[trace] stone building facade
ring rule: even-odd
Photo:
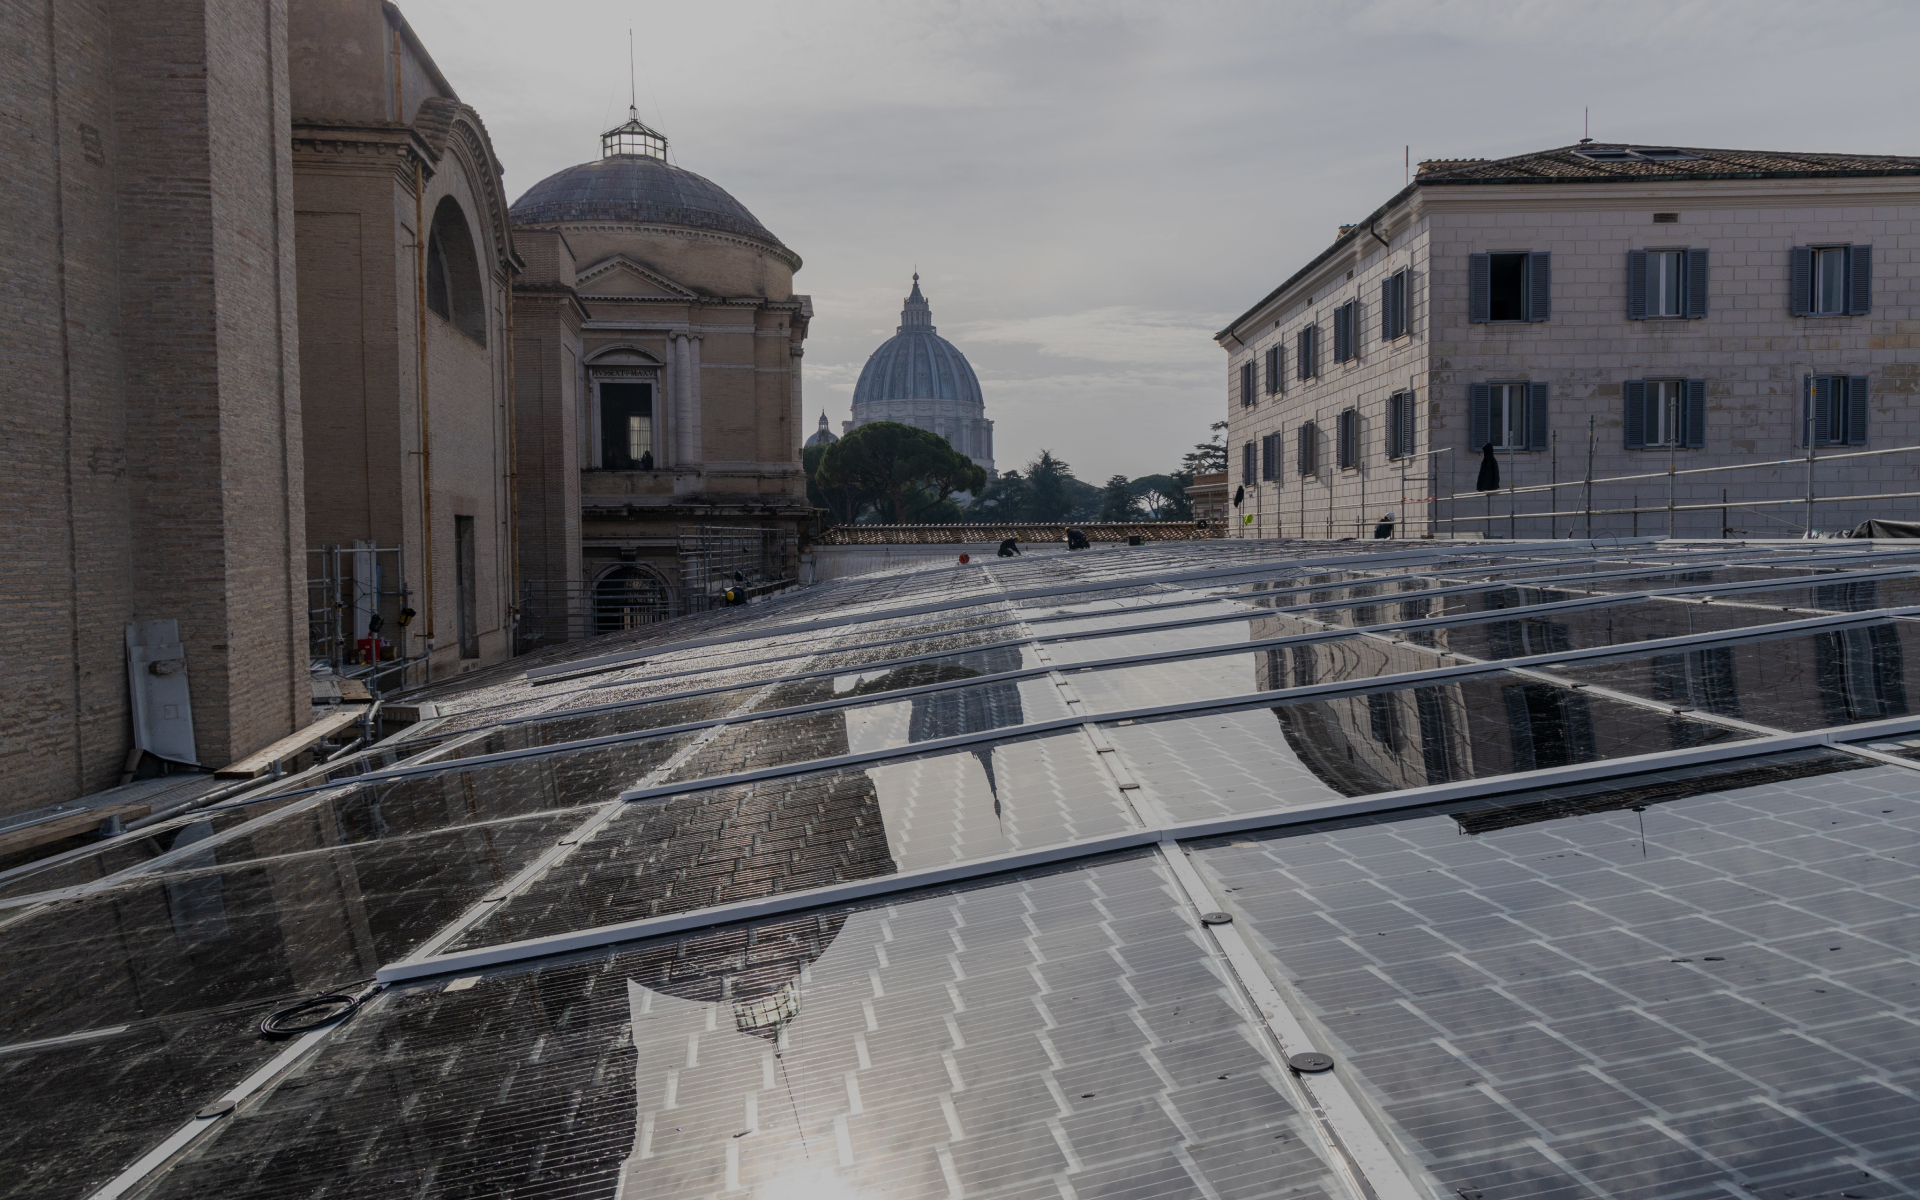
[[[667,139],[634,117],[602,135],[602,156],[535,183],[511,208],[515,234],[528,248],[527,271],[518,284],[515,353],[522,415],[518,464],[527,505],[539,514],[521,542],[520,561],[530,613],[544,621],[535,641],[600,632],[707,606],[739,573],[751,587],[794,576],[800,532],[811,521],[801,460],[801,360],[812,304],[791,285],[802,260],[719,185],[667,162]]]
[[[1667,532],[1668,471],[1805,457],[1809,426],[1818,457],[1920,444],[1914,393],[1920,370],[1920,298],[1910,248],[1920,225],[1920,159],[1584,144],[1512,158],[1423,164],[1413,182],[1215,337],[1227,353],[1230,480],[1243,496],[1230,521],[1237,537],[1365,537],[1391,511],[1397,535],[1585,536],[1584,478],[1651,476],[1593,487],[1594,509],[1649,509],[1593,516],[1595,537]],[[1808,523],[1804,504],[1758,504],[1804,496],[1806,465],[1673,476],[1674,532],[1680,536],[1798,536]],[[1818,495],[1862,496],[1918,491],[1915,455],[1888,454],[1815,467]],[[1816,504],[1812,527],[1843,530],[1870,516],[1910,516],[1920,505],[1899,498]],[[1494,443],[1504,486],[1564,485],[1556,492],[1476,493],[1483,446]]]
[[[860,375],[852,397],[852,419],[843,425],[845,432],[872,421],[893,421],[932,431],[984,469],[990,480],[998,477],[993,463],[993,422],[985,417],[981,387],[973,368],[957,347],[936,333],[929,304],[920,290],[916,271],[895,335],[872,352]]]
[[[126,629],[131,621],[176,620],[189,674],[195,757],[210,768],[239,758],[308,721],[303,564],[289,552],[305,528],[303,435],[296,317],[294,189],[289,140],[288,9],[283,0],[197,2],[9,6],[0,17],[5,108],[0,269],[8,304],[0,340],[6,370],[0,409],[0,504],[9,525],[0,553],[0,652],[10,700],[0,713],[0,813],[21,812],[115,784],[132,745]]]
[[[512,281],[519,269],[498,164],[480,115],[462,102],[395,7],[379,0],[295,0],[291,8],[292,139],[307,492],[305,545],[397,547],[399,553],[348,559],[356,587],[349,590],[353,641],[365,636],[373,615],[399,658],[425,658],[403,681],[412,685],[500,660],[512,653],[515,537],[510,360]]]

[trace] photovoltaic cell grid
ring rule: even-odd
[[[1480,1197],[1754,1195],[1773,1197],[1912,1195],[1920,1171],[1920,827],[1920,807],[1911,773],[1814,750],[1740,767],[1636,778],[1625,792],[1616,785],[1516,796],[1471,811],[1403,813],[1205,843],[1194,854],[1244,920],[1323,1037],[1448,1194]]]
[[[628,1195],[1016,1196],[1153,1197],[1341,1195],[1325,1147],[1306,1120],[1265,1033],[1255,1024],[1155,855],[1134,855],[1071,869],[628,946],[477,982],[403,989],[345,1029],[334,1046],[167,1178],[156,1196],[462,1193],[476,1186],[514,1195],[605,1195],[625,1159]]]
[[[19,983],[0,1009],[10,1195],[86,1194],[280,1049],[244,1032],[259,1013],[433,946],[457,950],[1001,856],[1143,824],[1310,806],[1619,758],[1714,748],[1775,728],[1839,728],[1878,719],[1873,754],[1915,758],[1902,739],[1908,621],[1880,620],[1514,675],[1493,669],[1439,686],[1393,687],[1407,671],[1758,627],[1907,603],[1913,582],[1889,579],[1504,615],[1511,609],[1637,591],[1920,564],[1920,556],[1800,545],[1777,548],[1540,546],[1357,554],[1349,546],[1204,545],[994,563],[847,581],[763,605],[547,651],[423,695],[449,713],[413,745],[336,768],[343,788],[248,809],[219,811],[1,881],[0,935]],[[407,984],[328,1035],[298,1067],[143,1185],[145,1195],[1349,1195],[1298,1089],[1196,916],[1262,885],[1186,899],[1153,853],[480,971],[451,984]],[[1869,1126],[1905,1129],[1911,959],[1866,962],[1841,988],[1850,1017],[1732,1035],[1786,976],[1747,979],[1731,954],[1666,950],[1658,931],[1692,919],[1744,933],[1778,960],[1819,970],[1793,940],[1843,936],[1794,926],[1776,907],[1875,928],[1861,945],[1898,950],[1899,923],[1867,902],[1778,890],[1835,868],[1805,847],[1758,874],[1734,868],[1709,776],[1802,802],[1797,819],[1821,845],[1845,843],[1839,782],[1895,795],[1912,768],[1817,752],[1375,818],[1430,858],[1434,819],[1471,847],[1568,823],[1617,833],[1698,810],[1688,829],[1606,860],[1610,888],[1587,896],[1547,869],[1510,880],[1483,863],[1429,868],[1458,884],[1374,876],[1286,884],[1309,866],[1269,864],[1267,890],[1307,895],[1324,921],[1377,919],[1383,904],[1447,927],[1445,953],[1395,955],[1376,942],[1361,968],[1399,998],[1348,1007],[1397,1012],[1373,1045],[1305,988],[1282,984],[1371,1107],[1416,1192],[1475,1196],[1908,1193],[1918,1170]],[[1559,937],[1591,936],[1548,983],[1580,977],[1688,1042],[1655,1044],[1637,1084],[1497,957]],[[1032,734],[1022,724],[1342,681],[1382,680],[1370,691]],[[1656,1074],[1713,1070],[1763,1089],[1689,1108],[1653,1095]],[[1615,923],[1570,935],[1513,899],[1543,881]],[[1654,1002],[1627,988],[1637,967],[1667,966],[1721,982]],[[1460,1094],[1403,1091],[1434,1049],[1473,1069]],[[1351,841],[1350,825],[1240,836],[1200,860],[1324,836]],[[1239,927],[1280,956],[1300,914],[1241,912]],[[1096,963],[1093,1004],[1061,1019],[1062,963]],[[1848,877],[1855,891],[1881,905],[1917,904],[1904,877]],[[1529,932],[1519,943],[1461,940],[1490,905]],[[623,649],[639,658],[551,682],[523,675]],[[410,754],[448,765],[424,777],[353,782]],[[1875,853],[1899,865],[1908,822],[1879,812]],[[1368,633],[1366,625],[1452,614],[1477,618],[1421,631]],[[1235,651],[1236,643],[1334,631],[1344,640]],[[1642,942],[1693,964],[1606,958]],[[1079,670],[1108,657],[1177,653],[1159,664]],[[1006,732],[956,749],[913,753],[933,738]],[[808,765],[873,750],[894,756],[857,767]],[[1764,1164],[1727,1147],[1746,1133],[1765,1143]],[[757,781],[700,786],[731,771],[773,770]],[[729,722],[694,733],[649,735],[686,720]],[[688,785],[631,805],[624,789]],[[760,716],[796,704],[837,705],[798,716]]]

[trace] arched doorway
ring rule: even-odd
[[[600,634],[630,629],[667,618],[669,614],[669,595],[658,575],[640,567],[620,566],[603,575],[595,584],[593,599],[593,633]]]

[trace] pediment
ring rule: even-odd
[[[607,347],[587,356],[586,364],[590,369],[623,368],[658,368],[665,365],[662,360],[642,348],[626,344],[621,344]]]
[[[620,297],[640,297],[690,301],[699,298],[693,290],[622,254],[615,254],[576,274],[576,291],[585,296]]]

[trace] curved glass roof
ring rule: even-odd
[[[0,876],[0,1062],[11,1196],[1162,1196],[1380,1198],[1908,1195],[1920,1184],[1920,1019],[1920,717],[1904,664],[1916,658],[1920,552],[1832,543],[1313,543],[1194,541],[902,569],[545,650],[418,694],[440,713],[365,752]],[[324,992],[361,1001],[346,1018],[279,1041],[258,1034],[265,1015]]]

